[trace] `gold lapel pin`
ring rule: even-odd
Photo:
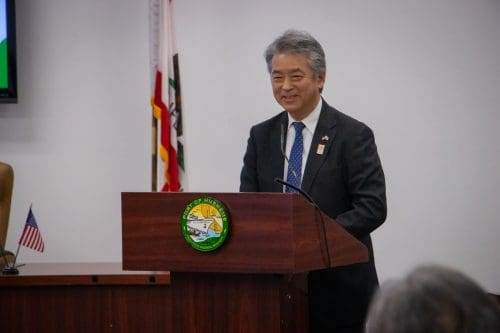
[[[325,147],[325,145],[323,144],[318,144],[316,152],[319,155],[323,155]]]
[[[329,139],[330,138],[326,135],[325,135],[320,139],[323,141],[328,141]]]

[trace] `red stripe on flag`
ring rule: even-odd
[[[44,248],[43,239],[42,241],[41,236],[38,229],[32,227],[28,225],[25,225],[21,238],[19,242],[22,245],[26,247],[31,248],[37,251],[42,252],[43,252]]]

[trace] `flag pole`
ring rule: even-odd
[[[152,152],[151,179],[151,186],[152,192],[157,192],[157,176],[158,168],[157,164],[158,148],[158,121],[155,116],[154,113],[154,108],[153,103],[155,102],[152,102]]]
[[[159,52],[160,34],[160,28],[159,24],[160,20],[160,12],[162,8],[160,0],[150,0],[149,13],[149,32],[150,54],[150,64],[151,66],[150,71],[151,94],[150,98],[151,112],[151,170],[151,192],[157,192],[158,176],[158,121],[156,113],[155,96],[156,98],[156,73],[158,69],[160,56]]]
[[[19,253],[20,248],[20,244],[18,241],[18,246],[16,252],[14,260],[13,267],[16,267],[17,258]]]
[[[18,244],[14,260],[13,267],[16,267],[16,264],[20,248],[20,244],[21,245],[19,241],[18,240]],[[30,203],[29,211],[28,212],[28,217],[30,213],[32,208],[32,203]],[[26,221],[23,227],[23,231],[24,233],[24,229],[26,225]]]

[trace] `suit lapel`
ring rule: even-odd
[[[323,104],[319,119],[313,137],[305,168],[304,175],[301,186],[304,191],[310,192],[314,180],[321,166],[328,157],[329,154],[334,141],[336,120],[335,117],[335,111],[323,101]]]

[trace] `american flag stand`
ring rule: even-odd
[[[7,252],[1,243],[0,246],[0,250],[2,254],[3,259],[5,263],[5,265],[2,270],[2,274],[5,275],[17,275],[20,273],[19,272],[16,265],[15,267],[15,261],[13,264],[9,263],[7,256],[8,255],[12,255],[12,253],[8,251]]]
[[[32,211],[32,204],[30,204],[28,215],[23,230],[21,237],[19,240],[13,264],[11,266],[7,263],[2,272],[5,275],[15,275],[19,274],[18,267],[24,266],[24,264],[20,264],[16,265],[17,260],[19,252],[21,245],[28,247],[36,251],[40,252],[44,252],[44,243],[34,215]]]
[[[18,275],[19,273],[18,267],[23,266],[23,264],[15,266],[15,260],[14,263],[12,265],[7,262],[5,258],[6,263],[3,269],[2,270],[2,274],[5,275]]]

